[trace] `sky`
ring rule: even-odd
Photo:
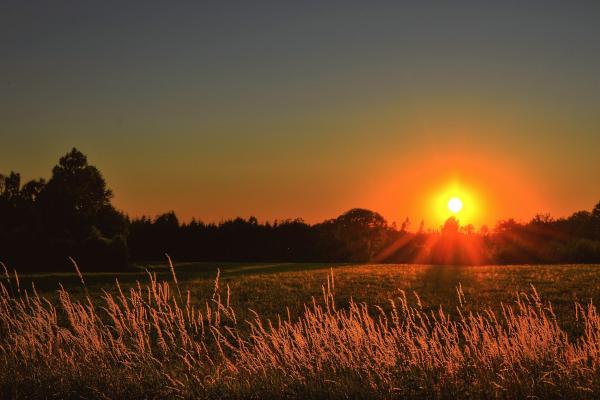
[[[423,221],[431,228],[449,216],[445,201],[454,194],[464,199],[460,222],[492,225],[501,218],[526,220],[541,212],[563,217],[581,209],[591,209],[600,199],[600,3],[596,1],[411,2],[349,1],[204,2],[0,1],[0,174],[18,170],[25,179],[48,178],[59,157],[76,146],[103,172],[119,209],[132,216],[151,215],[173,210],[184,220],[218,221],[237,216],[256,216],[260,221],[301,217],[311,223],[334,217],[356,206],[380,212],[389,222],[410,219],[413,228]]]

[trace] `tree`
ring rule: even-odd
[[[13,171],[7,176],[0,175],[0,195],[2,199],[9,202],[15,199],[19,196],[21,179],[20,174]]]
[[[600,221],[600,202],[598,202],[593,209],[591,213],[592,217],[597,220]]]
[[[441,229],[443,235],[454,235],[458,233],[460,227],[459,222],[453,215],[452,217],[448,218],[445,222]]]
[[[46,183],[44,179],[40,179],[38,180],[32,180],[23,185],[20,192],[20,196],[21,200],[28,204],[33,205],[36,203],[39,196],[45,187]]]
[[[460,230],[462,232],[467,235],[473,235],[475,231],[475,227],[471,224],[467,224],[467,225],[461,227]]]
[[[402,223],[400,231],[404,233],[408,231],[409,228],[411,223],[409,218],[407,216]]]
[[[594,227],[596,229],[593,229],[595,239],[600,241],[600,202],[598,202],[593,209],[591,213],[592,218]]]
[[[88,164],[86,156],[74,147],[72,150],[60,159],[58,164],[53,169],[51,178],[39,195],[41,209],[45,223],[54,233],[63,234],[73,238],[82,238],[89,235],[91,226],[97,225],[97,216],[103,208],[109,206],[112,193],[106,186],[106,182],[98,169]]]
[[[21,181],[20,174],[12,171],[8,176],[0,175],[0,229],[8,231],[13,230],[16,226],[20,224],[22,210],[19,209],[20,203],[20,183]]]
[[[387,232],[388,228],[387,221],[379,214],[368,209],[355,208],[341,215],[333,221],[334,234],[345,249],[342,256],[352,261],[367,261],[373,258],[375,254],[379,254],[387,239]]]
[[[33,183],[27,186],[27,196],[35,201],[39,214],[45,242],[50,256],[58,267],[66,268],[65,262],[69,255],[82,260],[81,267],[85,269],[121,269],[128,264],[128,251],[124,245],[129,223],[123,214],[114,209],[110,202],[112,195],[100,171],[94,166],[88,164],[87,157],[74,147],[69,153],[62,157],[52,171],[52,176],[46,185],[41,182]]]

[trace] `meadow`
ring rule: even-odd
[[[600,265],[445,266],[403,265],[196,263],[140,265],[138,272],[120,273],[15,275],[7,271],[0,288],[0,395],[10,398],[270,398],[526,398],[596,398],[600,393],[600,318],[592,301],[600,296]]]

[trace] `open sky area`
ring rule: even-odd
[[[411,218],[413,230],[422,219],[428,227],[438,226],[447,216],[446,199],[458,195],[464,204],[460,221],[478,226],[511,217],[524,221],[541,212],[563,217],[581,209],[591,209],[600,199],[600,1],[407,2],[355,1],[204,2],[26,1],[0,1],[0,174],[16,170],[26,179],[49,177],[52,166],[73,146],[81,150],[103,173],[114,194],[114,206],[135,217],[173,210],[185,221],[195,217],[206,222],[254,214],[260,221],[300,217],[311,223],[336,216],[355,206],[379,211],[389,222]]]

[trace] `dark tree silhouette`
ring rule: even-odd
[[[298,219],[260,223],[255,217],[230,219],[216,224],[194,220],[183,224],[172,211],[159,215],[155,218],[143,217],[130,220],[110,204],[112,194],[99,170],[88,163],[87,156],[73,148],[53,169],[49,181],[33,180],[22,184],[20,174],[13,172],[0,176],[0,261],[7,262],[22,270],[45,270],[72,269],[67,257],[74,256],[83,270],[123,270],[134,262],[163,260],[165,251],[179,260],[200,261],[378,262],[456,264],[508,263],[545,263],[600,262],[600,202],[589,211],[579,211],[566,218],[553,218],[548,215],[538,215],[525,224],[511,219],[498,222],[494,229],[483,227],[476,233],[472,225],[462,226],[456,218],[450,218],[436,231],[425,231],[423,221],[416,232],[410,232],[407,218],[398,230],[395,224],[389,225],[380,214],[367,209],[355,208],[335,218],[312,225]]]
[[[388,227],[386,220],[378,213],[365,209],[355,208],[341,215],[336,219],[327,221],[316,228],[322,233],[318,242],[326,244],[325,251],[332,251],[332,261],[339,260],[343,260],[360,262],[367,261],[371,259],[380,252],[385,244]]]
[[[124,215],[113,208],[110,201],[112,194],[100,172],[97,168],[88,164],[86,156],[75,148],[68,152],[52,170],[52,176],[47,183],[41,179],[28,182],[21,187],[19,174],[13,172],[0,179],[0,246],[0,256],[5,256],[7,261],[14,262],[22,265],[22,269],[39,269],[41,264],[50,269],[72,268],[67,258],[71,256],[79,260],[81,269],[122,269],[129,263],[126,242],[128,222]]]
[[[459,221],[453,216],[449,218],[445,221],[445,222],[441,229],[442,234],[445,235],[454,235],[458,233],[460,226]]]
[[[52,171],[52,176],[40,194],[40,207],[46,226],[57,234],[76,239],[81,239],[89,235],[91,227],[96,225],[98,216],[102,208],[110,206],[111,191],[106,188],[105,180],[97,168],[88,164],[86,156],[74,147],[69,153],[62,157]]]

